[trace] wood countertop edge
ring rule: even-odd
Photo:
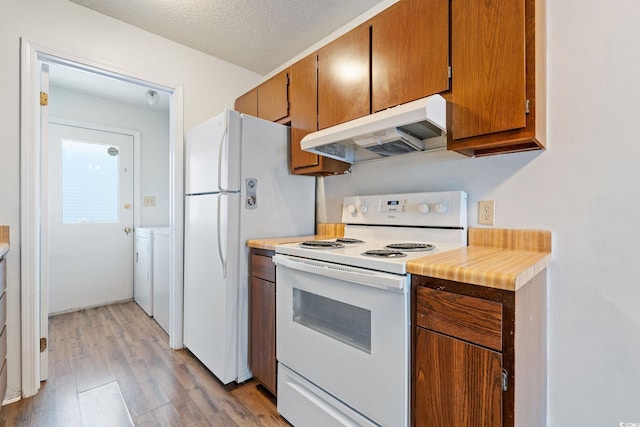
[[[467,247],[448,251],[429,257],[415,259],[407,262],[407,273],[442,279],[511,291],[517,291],[547,267],[551,258],[550,253],[542,252],[480,247]]]

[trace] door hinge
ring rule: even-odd
[[[504,368],[502,371],[502,389],[503,391],[507,391],[508,385],[508,374],[506,370]]]
[[[47,338],[43,337],[41,338],[40,339],[40,352],[44,352],[47,348]]]
[[[525,102],[525,114],[529,114],[530,112],[530,101],[527,99]]]
[[[450,66],[448,66],[448,77],[449,79],[452,78],[452,67]]]
[[[40,106],[47,106],[48,104],[48,94],[44,92],[40,92]]]

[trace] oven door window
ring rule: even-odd
[[[369,310],[294,288],[293,293],[293,321],[371,355],[371,311]]]

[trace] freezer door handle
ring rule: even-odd
[[[222,171],[223,151],[225,140],[227,134],[228,126],[228,122],[225,126],[225,129],[223,133],[219,144],[218,163],[217,173],[218,175],[218,188],[220,192],[229,192],[230,190],[222,187]]]
[[[218,199],[217,208],[217,238],[218,252],[221,263],[223,275],[226,279],[226,259],[223,253],[221,233],[221,220],[220,222],[221,214],[221,209],[222,197],[226,197],[228,194],[221,193],[217,195]]]

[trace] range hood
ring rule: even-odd
[[[404,104],[312,133],[301,139],[301,148],[306,151],[350,163],[379,159],[390,156],[427,151],[441,150],[446,148],[446,101],[441,95],[434,95]]]

